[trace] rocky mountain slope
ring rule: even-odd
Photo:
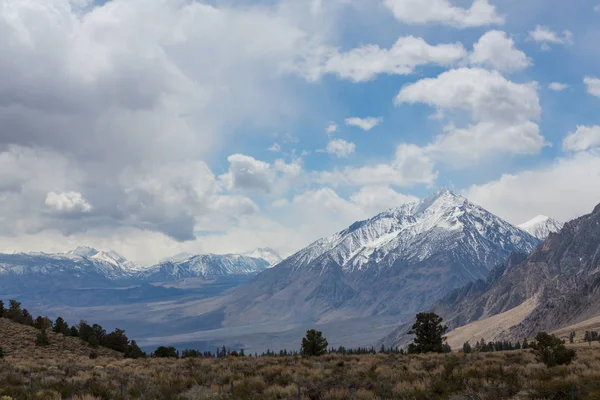
[[[443,316],[449,328],[461,327],[473,323],[483,326],[492,317],[503,314],[508,316],[512,310],[519,308],[527,308],[527,313],[521,314],[520,318],[507,320],[502,330],[494,332],[495,337],[521,338],[534,336],[538,331],[554,331],[562,327],[578,323],[600,315],[600,204],[592,213],[566,223],[560,232],[552,234],[521,263],[508,262],[502,270],[499,277],[493,277],[491,281],[484,285],[479,284],[476,289],[467,286],[446,296],[434,305],[433,311]],[[388,343],[392,337],[398,342],[407,339],[401,335],[403,331],[399,330],[388,338]]]
[[[475,280],[485,278],[491,269],[513,251],[530,252],[539,242],[539,240],[445,188],[425,199],[384,212],[368,220],[355,223],[345,230],[317,241],[256,277],[253,281],[236,289],[231,300],[225,307],[225,324],[236,325],[277,322],[326,322],[385,315],[401,318],[428,307],[449,291]]]
[[[526,231],[535,237],[541,240],[545,239],[552,233],[558,232],[562,228],[564,224],[544,215],[539,215],[534,218],[522,224],[518,225],[518,227]]]
[[[181,256],[166,260],[157,265],[145,269],[140,271],[135,275],[135,279],[139,281],[152,282],[163,282],[189,278],[201,277],[204,278],[243,275],[254,275],[266,269],[271,265],[270,262],[262,258],[255,258],[247,256],[234,254],[219,255],[209,254],[203,254],[186,257]]]

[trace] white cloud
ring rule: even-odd
[[[325,130],[327,134],[332,134],[336,132],[338,128],[336,123],[330,123],[326,128],[326,130]]]
[[[345,158],[354,153],[356,148],[355,144],[342,139],[332,139],[328,144],[326,148],[326,152],[334,155],[340,158]]]
[[[403,204],[414,202],[418,200],[416,197],[402,194],[397,192],[388,186],[366,186],[350,196],[350,200],[361,207],[368,215],[376,215],[376,214],[391,208],[397,207]]]
[[[366,118],[352,117],[345,119],[345,124],[351,126],[355,126],[360,128],[365,131],[369,131],[384,121],[382,117],[368,117]]]
[[[49,192],[44,203],[55,211],[63,213],[86,213],[91,211],[92,207],[83,197],[81,193],[75,192],[63,192],[59,193],[53,192]]]
[[[583,151],[600,146],[600,126],[581,126],[580,124],[574,132],[570,132],[563,142],[563,149],[566,151]]]
[[[553,91],[560,92],[568,88],[569,86],[570,85],[558,82],[553,82],[549,84],[548,88]]]
[[[573,157],[559,158],[552,163],[538,168],[513,174],[506,174],[497,180],[481,185],[474,185],[467,189],[464,194],[471,200],[512,223],[520,223],[540,214],[547,215],[562,221],[567,221],[584,214],[591,212],[600,201],[600,155],[593,152],[578,152]]]
[[[588,93],[594,96],[599,97],[600,97],[600,79],[593,77],[584,77],[584,82],[587,88]]]
[[[451,65],[465,57],[466,51],[461,43],[430,45],[421,38],[408,36],[399,38],[390,49],[383,49],[376,45],[366,45],[341,54],[335,50],[326,55],[320,64],[314,65],[303,73],[309,78],[315,80],[326,74],[337,74],[340,78],[360,82],[372,80],[379,74],[400,75],[405,75],[413,73],[416,67],[431,64],[446,66]]]
[[[539,119],[541,112],[536,83],[518,84],[510,81],[503,77],[500,73],[479,68],[461,68],[444,72],[436,78],[426,78],[402,88],[395,100],[395,104],[408,103],[424,103],[437,108],[467,111],[475,120],[488,120],[506,122]]]
[[[467,166],[472,163],[481,161],[487,158],[498,157],[506,154],[525,155],[531,155],[538,154],[542,148],[548,144],[541,135],[538,125],[530,121],[526,121],[522,123],[505,125],[492,122],[483,122],[463,128],[448,127],[445,133],[437,137],[434,142],[427,146],[425,150],[433,159],[450,163],[456,166]]]
[[[268,163],[257,160],[250,156],[239,154],[234,154],[227,158],[230,164],[228,173],[222,177],[227,183],[229,190],[258,190],[267,192],[271,192],[271,187],[274,177],[273,171]]]
[[[275,152],[280,152],[281,150],[281,146],[277,143],[275,143],[267,149],[268,151]]]
[[[562,36],[553,31],[549,28],[547,26],[537,25],[535,30],[529,32],[529,39],[541,44],[542,44],[542,49],[549,50],[549,44],[573,45],[573,36],[572,32],[568,30],[564,30]]]
[[[390,163],[371,166],[370,165],[357,168],[351,167],[340,170],[327,171],[316,174],[314,178],[316,182],[329,184],[335,186],[345,185],[352,186],[381,185],[391,185],[405,187],[415,186],[419,184],[432,185],[437,177],[437,172],[434,172],[434,162],[425,154],[425,150],[419,146],[408,144],[403,144],[397,147],[394,158]]]
[[[594,11],[599,12],[600,12],[600,4],[599,4],[594,7]]]
[[[504,23],[504,17],[497,14],[495,6],[491,5],[488,0],[474,0],[472,4],[469,8],[463,8],[452,5],[451,0],[385,0],[384,4],[391,10],[396,18],[403,23],[412,24],[424,24],[433,23],[445,25],[457,28],[462,28],[477,27]]]
[[[539,119],[541,112],[536,83],[519,84],[509,81],[496,71],[490,71],[479,68],[463,68],[444,72],[436,78],[427,78],[402,88],[395,100],[397,105],[404,103],[424,103],[434,107],[446,114],[450,111],[466,112],[475,123],[462,127],[455,127],[452,122],[445,128],[445,132],[437,137],[433,142],[423,148],[423,152],[433,160],[452,164],[457,167],[463,167],[490,157],[506,154],[526,155],[537,154],[547,143],[541,135],[538,125],[531,121]]]
[[[469,57],[470,64],[488,66],[502,72],[509,72],[518,71],[529,67],[532,63],[525,53],[515,48],[514,40],[508,37],[506,33],[501,31],[494,30],[485,33],[473,47],[473,51]]]

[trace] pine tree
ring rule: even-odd
[[[572,349],[567,349],[562,340],[553,335],[550,335],[544,332],[541,332],[536,335],[535,340],[530,346],[533,350],[533,354],[535,355],[538,362],[542,362],[549,367],[552,367],[558,365],[565,365],[570,363],[575,359],[576,355],[575,351]]]
[[[49,344],[49,339],[47,334],[46,329],[42,329],[37,335],[36,337],[35,344],[37,346],[48,346]]]
[[[55,333],[59,333],[64,335],[68,335],[70,334],[70,330],[67,323],[65,321],[62,317],[58,317],[55,322],[53,330]]]
[[[463,344],[463,353],[468,354],[472,352],[472,350],[471,346],[468,341]]]
[[[442,335],[447,331],[447,327],[442,324],[443,319],[434,313],[419,313],[416,317],[416,321],[408,333],[416,335],[416,336],[413,342],[409,347],[409,351],[413,353],[422,353],[435,352],[440,353],[444,352],[444,342],[446,338]]]
[[[529,349],[529,345],[526,337],[523,341],[522,348],[523,349]]]
[[[574,331],[573,331],[569,333],[569,341],[571,344],[574,343],[575,333]]]
[[[4,303],[1,299],[0,302],[0,318],[3,317],[7,316],[6,315],[7,310],[5,308]]]
[[[4,358],[4,352],[2,347],[0,345],[0,359]]]
[[[10,319],[15,322],[22,323],[23,317],[23,316],[21,308],[21,303],[16,301],[17,300],[9,300],[9,308],[7,312],[6,311],[6,316]]]
[[[322,332],[314,330],[308,330],[305,337],[302,340],[301,347],[301,351],[302,355],[307,356],[319,356],[325,354],[327,350],[328,343],[326,339],[322,336]]]
[[[127,358],[137,359],[138,358],[144,358],[146,357],[146,353],[142,351],[140,347],[137,344],[135,340],[131,340],[127,348],[127,350],[124,357]]]

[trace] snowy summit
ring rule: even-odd
[[[522,224],[517,226],[522,229],[541,240],[543,240],[551,234],[549,233],[555,233],[561,230],[564,224],[553,219],[547,216],[539,215],[534,218]]]

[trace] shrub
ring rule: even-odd
[[[2,347],[0,347],[0,359],[4,358],[4,352]]]
[[[571,363],[575,359],[576,355],[575,351],[571,349],[567,349],[561,340],[554,335],[550,335],[544,332],[541,332],[536,335],[534,342],[529,345],[538,362],[543,362],[546,366],[551,367],[558,365],[566,365]]]
[[[178,358],[178,354],[177,350],[173,347],[169,347],[161,346],[155,350],[153,354],[155,357],[164,358]]]
[[[37,346],[48,346],[49,344],[49,339],[47,334],[46,329],[42,329],[37,335],[36,337],[35,344]]]
[[[98,353],[95,351],[91,351],[89,355],[89,359],[94,359],[98,358]]]

